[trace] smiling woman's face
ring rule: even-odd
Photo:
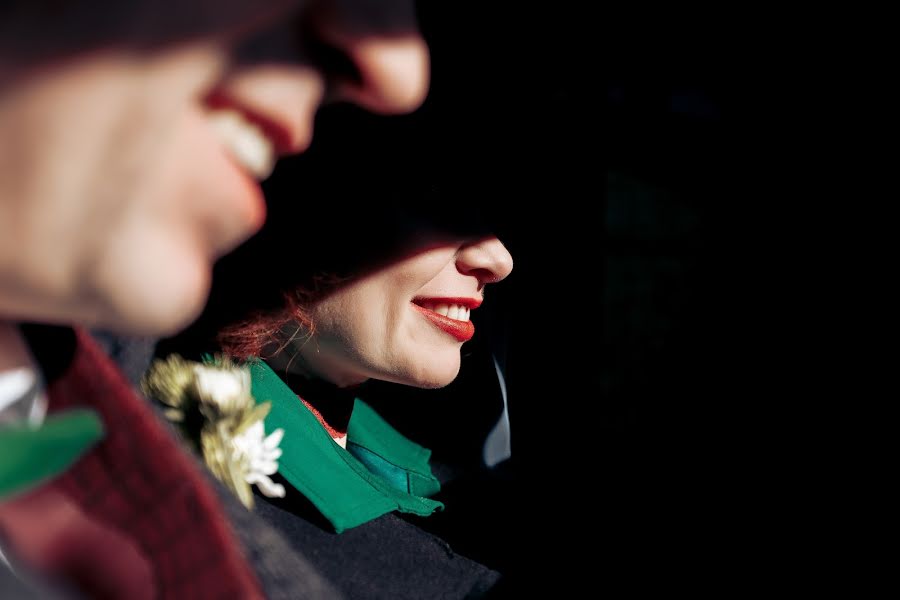
[[[512,256],[495,236],[474,241],[442,245],[419,252],[348,284],[314,305],[309,312],[315,329],[311,337],[299,333],[282,358],[290,359],[291,367],[343,386],[356,384],[371,378],[424,388],[442,387],[454,380],[460,368],[460,347],[475,333],[468,314],[480,305],[486,285],[503,279],[512,271]]]

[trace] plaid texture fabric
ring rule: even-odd
[[[85,331],[77,331],[77,346],[73,360],[67,371],[47,388],[50,412],[78,406],[89,406],[101,414],[108,432],[107,438],[64,474],[47,485],[73,499],[92,518],[120,532],[134,541],[151,563],[160,598],[262,598],[260,587],[235,538],[215,494],[192,462],[122,375]]]

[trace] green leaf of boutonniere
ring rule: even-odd
[[[79,408],[51,414],[41,426],[18,426],[6,425],[0,426],[0,498],[16,493],[23,492],[60,474],[68,468],[105,435],[103,423],[98,413],[88,409]]]

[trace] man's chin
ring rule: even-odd
[[[112,309],[95,317],[89,325],[93,327],[123,335],[165,337],[173,335],[183,330],[198,317],[202,309],[202,303],[198,306],[190,306],[184,305],[175,307],[169,302],[158,304],[145,304],[137,302],[124,307]]]
[[[129,335],[168,336],[179,332],[199,316],[207,300],[211,284],[211,261],[192,244],[182,243],[181,237],[149,236],[142,243],[107,254],[108,260],[89,274],[86,280],[93,283],[90,288],[95,301],[91,304],[103,308],[97,316],[98,326],[114,332]]]
[[[155,285],[145,279],[138,284],[112,295],[106,309],[98,313],[95,325],[107,330],[126,335],[154,336],[161,337],[174,335],[190,325],[201,313],[208,297],[210,276],[206,275],[192,280],[162,281]]]

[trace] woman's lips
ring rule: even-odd
[[[474,336],[474,325],[469,319],[469,311],[480,305],[480,300],[465,298],[430,298],[428,299],[417,299],[412,302],[413,307],[438,328],[452,336],[461,342],[466,342]]]

